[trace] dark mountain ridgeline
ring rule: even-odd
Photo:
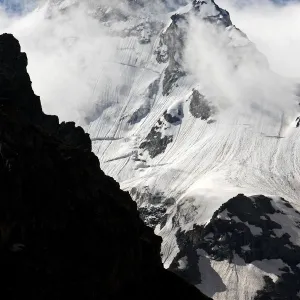
[[[160,251],[161,238],[141,221],[136,204],[127,192],[121,190],[118,183],[104,174],[100,167],[98,159],[91,151],[91,140],[87,134],[73,123],[59,123],[57,116],[49,116],[43,113],[40,100],[33,92],[29,75],[26,70],[27,62],[26,54],[21,52],[19,43],[11,34],[0,35],[0,234],[0,256],[1,292],[3,299],[15,299],[26,298],[34,300],[58,299],[115,299],[121,297],[152,299],[183,296],[195,299],[208,299],[195,288],[164,268],[161,262]]]

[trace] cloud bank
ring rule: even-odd
[[[279,121],[283,112],[287,123],[292,122],[299,111],[298,100],[295,95],[295,83],[300,82],[300,70],[297,66],[300,62],[300,18],[300,3],[289,3],[280,6],[268,1],[249,1],[243,4],[232,0],[219,0],[218,4],[230,12],[232,21],[242,32],[232,28],[224,29],[204,22],[195,17],[191,19],[191,29],[188,34],[185,61],[190,72],[196,76],[203,93],[210,95],[218,107],[224,108],[233,107],[242,113],[252,115],[257,112],[262,113],[274,121]],[[243,32],[247,34],[245,38]]]
[[[58,14],[54,10],[49,18],[49,6],[45,5],[34,11],[22,16],[15,16],[9,15],[4,10],[0,11],[0,32],[12,32],[20,41],[23,51],[27,52],[29,60],[28,70],[32,79],[35,92],[40,95],[45,112],[52,114],[58,114],[62,120],[73,120],[80,122],[92,113],[97,102],[101,100],[101,96],[110,86],[110,82],[122,81],[120,66],[114,62],[117,55],[120,37],[112,34],[106,26],[86,14],[87,8],[82,4],[72,9],[66,9],[63,14]],[[261,102],[261,98],[280,106],[289,99],[284,80],[280,86],[275,78],[266,73],[261,72],[260,59],[255,57],[255,51],[244,52],[241,47],[242,66],[237,72],[232,63],[232,57],[236,58],[237,52],[224,48],[224,35],[211,27],[208,32],[202,23],[193,20],[185,56],[190,58],[187,62],[190,68],[207,88],[237,104],[244,105],[240,100],[248,98],[252,100],[247,102],[255,106]],[[270,1],[247,1],[241,6],[241,1],[231,0],[217,0],[218,4],[230,12],[233,23],[240,28],[266,57],[270,63],[271,69],[283,76],[300,79],[300,4],[293,2],[283,6],[276,5]],[[106,1],[108,6],[120,7],[119,0]],[[129,12],[129,8],[122,2],[122,10]],[[162,10],[160,5],[156,11]]]
[[[300,1],[280,1],[280,3],[284,2],[284,5],[278,5],[275,1],[261,0],[249,0],[245,1],[235,0],[219,0],[218,4],[229,11],[233,22],[236,26],[246,33],[250,40],[254,42],[259,50],[266,55],[272,69],[280,74],[288,77],[300,79],[300,16]]]
[[[97,91],[102,91],[110,80],[118,81],[118,66],[110,63],[114,59],[119,39],[110,35],[106,28],[86,13],[86,7],[81,5],[62,14],[53,11],[49,17],[49,6],[46,5],[24,16],[16,16],[8,15],[2,10],[0,14],[0,32],[11,32],[19,39],[23,51],[27,53],[29,60],[28,71],[33,82],[33,88],[36,94],[40,95],[45,113],[58,114],[62,120],[75,120],[79,123],[97,101]]]
[[[294,94],[293,82],[270,70],[268,60],[243,33],[233,27],[225,29],[202,21],[196,18],[192,18],[190,24],[191,27],[188,34],[186,51],[185,52],[185,64],[191,74],[195,75],[200,85],[200,89],[204,95],[208,95],[213,101],[222,111],[227,108],[234,108],[241,112],[253,114],[259,110],[270,117],[274,118],[278,118],[278,112],[283,111],[292,112],[292,116],[296,111],[296,98]]]

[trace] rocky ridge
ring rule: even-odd
[[[238,294],[241,299],[270,300],[281,299],[300,299],[300,213],[288,202],[281,198],[273,199],[261,195],[250,197],[240,194],[223,204],[213,215],[206,225],[194,225],[193,229],[184,232],[179,229],[176,234],[177,243],[180,250],[170,266],[170,269],[203,290],[209,296],[214,296],[214,299],[230,299]],[[230,268],[236,268],[237,278],[228,278],[226,274]],[[243,287],[239,281],[248,281],[250,286]],[[236,290],[228,290],[228,284],[236,286]],[[212,286],[209,281],[214,282]]]
[[[0,180],[0,270],[2,281],[2,294],[8,296],[4,299],[18,299],[26,297],[32,299],[115,299],[121,297],[156,299],[180,295],[190,296],[194,299],[207,299],[197,289],[183,281],[171,272],[164,270],[160,256],[161,239],[140,220],[135,201],[131,200],[129,193],[120,190],[118,183],[104,174],[100,168],[98,159],[91,151],[91,141],[87,133],[73,123],[59,123],[57,116],[48,116],[43,113],[39,97],[34,94],[29,76],[26,70],[27,62],[26,54],[21,52],[19,43],[12,35],[4,34],[0,36]]]

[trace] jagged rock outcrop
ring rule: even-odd
[[[204,1],[194,0],[192,3],[192,7],[189,12],[181,14],[175,14],[170,17],[172,21],[168,28],[161,34],[158,48],[156,50],[156,59],[158,63],[168,63],[168,66],[165,71],[163,82],[163,95],[168,95],[176,84],[178,80],[186,75],[186,71],[183,64],[184,49],[187,41],[189,28],[189,22],[191,15],[206,22],[212,23],[225,28],[232,26],[232,23],[228,12],[220,7],[212,0]]]
[[[169,143],[173,142],[173,137],[170,135],[163,135],[162,133],[164,130],[165,120],[166,119],[162,118],[158,120],[158,121],[147,136],[144,142],[141,143],[140,148],[148,151],[150,157],[153,158],[162,153],[165,151]]]
[[[26,70],[27,62],[26,54],[21,52],[19,43],[11,34],[0,35],[0,225],[0,257],[1,293],[4,299],[13,299],[27,298],[33,300],[58,299],[101,299],[130,298],[157,299],[182,295],[195,299],[208,299],[195,288],[163,268],[160,256],[161,238],[155,235],[153,230],[144,225],[139,216],[135,202],[130,197],[129,193],[120,190],[118,183],[104,174],[100,168],[98,159],[91,151],[91,142],[87,134],[73,123],[59,123],[58,117],[43,114],[39,97],[35,96]]]
[[[270,299],[300,299],[300,213],[288,202],[282,198],[272,199],[261,195],[250,197],[240,194],[223,204],[213,215],[209,222],[204,225],[194,225],[193,229],[186,232],[179,230],[176,235],[178,247],[180,251],[169,268],[190,282],[203,289],[206,294],[216,299],[230,299],[238,295],[239,299],[253,299],[257,300]],[[240,282],[249,282],[249,286],[242,286]],[[229,290],[228,285],[237,287]],[[209,282],[214,282],[212,286]]]
[[[203,120],[208,120],[214,113],[214,108],[205,98],[202,94],[198,91],[194,89],[190,98],[190,103],[189,110],[193,117],[202,119]]]

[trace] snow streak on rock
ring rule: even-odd
[[[196,225],[190,230],[185,232],[178,228],[176,235],[177,244],[180,250],[169,268],[197,285],[208,295],[216,299],[300,299],[296,296],[300,290],[300,213],[286,201],[281,198],[273,199],[262,196],[247,197],[241,194],[222,205],[213,215],[209,222],[204,225]]]

